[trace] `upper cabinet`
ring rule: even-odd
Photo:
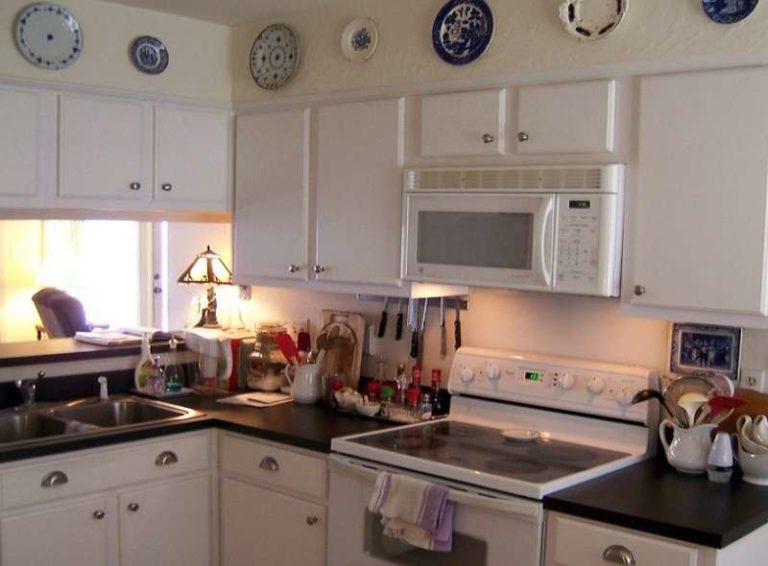
[[[445,94],[425,95],[421,100],[421,156],[426,157],[481,156],[503,155],[505,151],[506,90],[492,90]]]
[[[400,277],[400,260],[404,142],[404,99],[385,100],[320,107],[317,118],[317,233],[315,270],[318,279],[326,281],[388,285],[398,284]]]
[[[625,290],[633,306],[683,310],[666,317],[704,322],[723,322],[722,314],[766,316],[766,231],[768,203],[768,117],[764,103],[768,95],[768,69],[742,70],[691,73],[643,78],[641,88],[637,184],[632,215],[630,272]]]
[[[225,111],[205,110],[159,104],[155,110],[155,176],[154,197],[156,201],[184,204],[194,208],[204,204],[206,209],[227,210],[230,187],[230,146],[231,142],[230,113]]]
[[[100,98],[88,96],[62,95],[60,99],[60,137],[59,196],[66,198],[94,199],[108,201],[100,206],[107,206],[117,200],[131,200],[146,201],[151,198],[152,168],[152,106],[146,103],[115,98]]]
[[[516,152],[524,154],[543,154],[602,153],[614,151],[614,142],[616,85],[614,80],[573,83],[568,83],[520,87],[518,94],[518,103],[516,139]]]
[[[235,260],[235,274],[238,279],[263,277],[308,280],[310,271],[308,248],[308,162],[309,110],[299,110],[239,116],[237,120],[237,136],[236,175],[237,193],[234,228]]]

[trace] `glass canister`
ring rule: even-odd
[[[249,367],[247,384],[250,389],[265,391],[278,391],[282,385],[284,378],[284,369],[288,363],[277,342],[277,336],[287,331],[286,325],[277,323],[261,323],[257,329],[253,352],[249,356]]]

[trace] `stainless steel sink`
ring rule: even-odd
[[[50,414],[57,418],[69,421],[74,421],[103,428],[123,427],[149,423],[187,418],[189,414],[195,412],[183,408],[145,399],[128,397],[108,400],[109,401],[84,401],[71,403],[64,407],[52,410]]]
[[[19,412],[0,415],[0,444],[32,440],[54,436],[62,435],[67,432],[67,423],[40,413],[23,413]]]

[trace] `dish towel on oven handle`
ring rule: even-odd
[[[453,529],[453,502],[448,500],[448,488],[406,476],[382,472],[377,478],[368,507],[369,511],[381,515],[384,535],[401,540],[416,547],[432,551],[448,552],[452,549]]]

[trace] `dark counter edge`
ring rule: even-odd
[[[141,344],[136,344],[121,346],[100,346],[71,341],[75,344],[71,349],[61,348],[52,349],[46,354],[46,345],[52,341],[46,341],[16,344],[10,343],[3,345],[0,349],[0,368],[68,362],[76,362],[90,360],[132,356],[138,356],[141,351]],[[169,352],[169,341],[156,341],[151,344],[153,354]],[[40,352],[31,353],[32,345],[39,345]],[[178,347],[179,351],[186,350],[182,342]]]

